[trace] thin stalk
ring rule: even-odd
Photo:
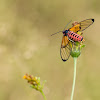
[[[74,92],[75,86],[76,74],[76,69],[77,57],[74,57],[74,73],[73,80],[72,91],[71,96],[71,100],[73,100]]]
[[[45,95],[43,91],[41,89],[40,91],[44,99],[45,100],[47,100]]]

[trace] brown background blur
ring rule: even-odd
[[[77,74],[76,85],[75,89],[74,100],[100,100],[100,0],[0,0],[0,100],[43,100],[42,96],[39,92],[35,90],[30,88],[28,83],[23,79],[23,75],[27,73],[32,75],[41,77],[41,81],[47,80],[44,89],[44,93],[46,94],[47,100],[70,100],[71,91],[73,78],[73,59],[71,56],[67,62],[63,62],[60,57],[60,47],[63,34],[61,33],[51,37],[50,35],[61,30],[63,30],[66,25],[70,20],[75,21],[80,21],[84,20],[88,18],[95,18],[95,23],[85,30],[83,36],[85,40],[86,47],[82,49],[81,55],[78,59],[77,66]],[[70,24],[67,28],[71,28],[71,22]]]

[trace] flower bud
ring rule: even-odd
[[[80,43],[76,42],[75,41],[75,45],[74,42],[72,46],[71,56],[74,57],[79,57],[80,53],[81,55]]]

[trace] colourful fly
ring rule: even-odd
[[[56,33],[52,34],[53,35],[58,33],[61,32],[63,33],[63,36],[60,50],[61,59],[64,61],[67,61],[68,60],[72,49],[70,45],[69,46],[70,41],[74,43],[77,41],[78,42],[80,42],[84,40],[82,36],[76,33],[79,31],[83,31],[87,28],[94,23],[94,19],[88,19],[84,20],[78,23],[75,23],[77,24],[72,27],[66,30],[65,31],[66,26],[64,29],[64,31],[60,31]],[[70,22],[67,24],[68,25]]]

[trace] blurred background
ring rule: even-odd
[[[60,50],[61,42],[63,34],[62,33],[56,34],[58,35],[50,36],[50,35],[61,30],[63,30],[66,25],[70,20],[79,22],[86,19],[91,18],[95,18],[95,23],[85,30],[83,36],[85,40],[86,47],[82,49],[81,55],[78,59],[77,66],[77,74],[76,85],[75,89],[74,100],[100,100],[100,32],[99,34],[100,26],[100,0],[0,0],[0,100],[43,100],[42,95],[37,91],[29,87],[29,84],[23,79],[23,75],[27,73],[36,76],[41,77],[41,81],[48,80],[44,88],[44,92],[48,100],[70,100],[73,78],[73,59],[71,56],[67,62],[63,62],[60,57]],[[67,28],[69,28],[72,26],[70,22]]]

